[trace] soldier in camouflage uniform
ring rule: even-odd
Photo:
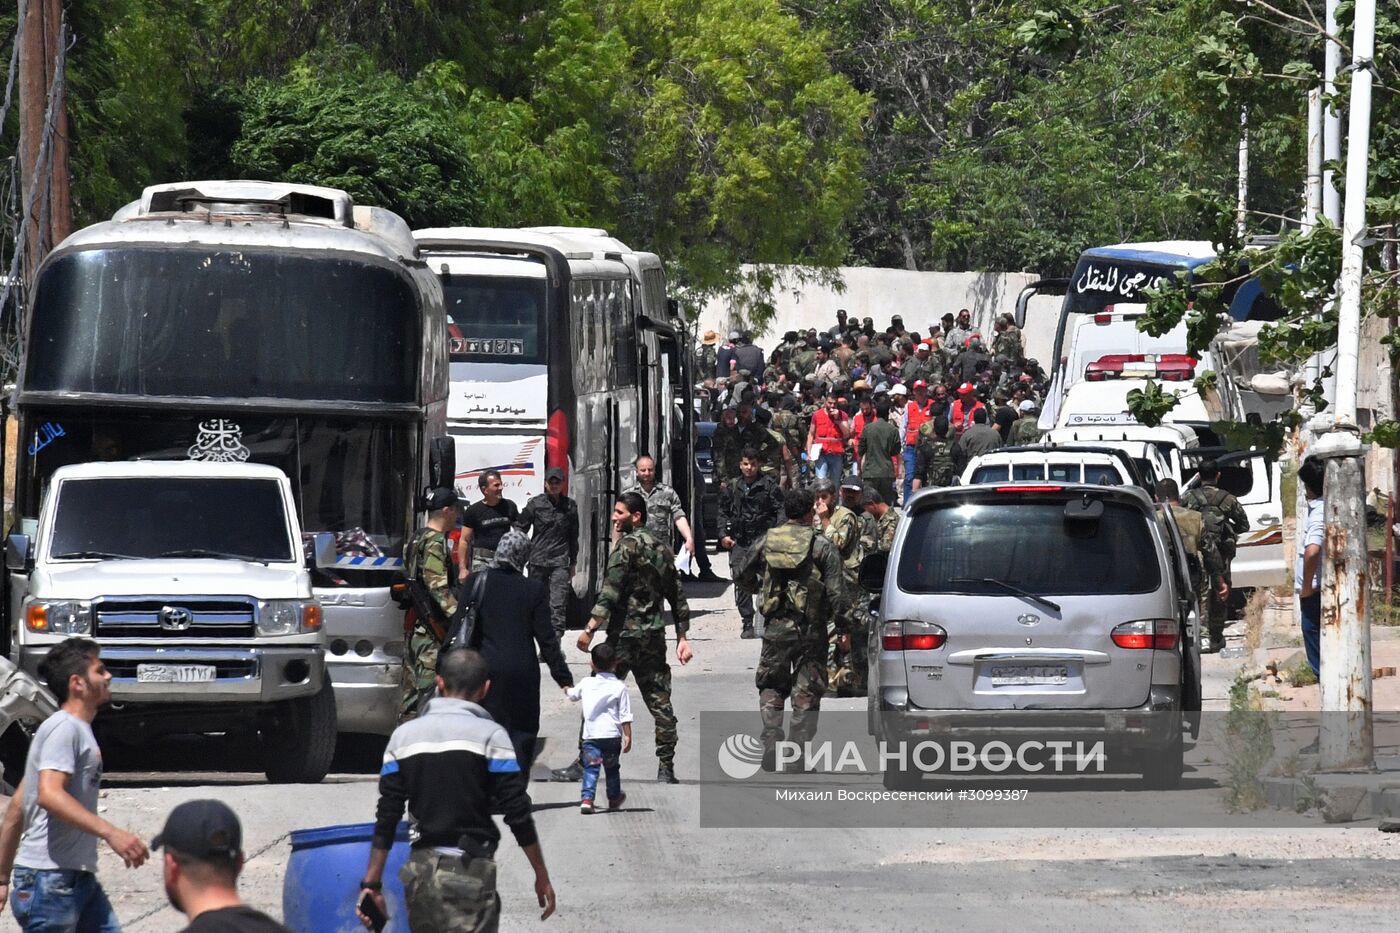
[[[739,443],[739,450],[750,447],[758,452],[761,458],[761,470],[763,474],[781,482],[785,466],[784,446],[781,436],[770,430],[757,420],[752,399],[741,397],[738,403],[737,418],[738,429],[736,437]],[[735,467],[737,471],[738,463],[736,458]]]
[[[899,510],[895,508],[871,486],[867,485],[864,494],[864,502],[866,513],[873,521],[875,525],[874,546],[867,551],[867,555],[874,553],[889,554],[892,550],[895,534],[898,528],[900,516]]]
[[[946,417],[940,416],[921,425],[919,431],[919,441],[916,453],[916,472],[911,489],[935,488],[951,485],[954,477],[954,443],[949,437],[949,423]]]
[[[674,774],[674,757],[677,740],[676,720],[671,699],[671,674],[666,658],[664,602],[671,603],[677,639],[676,658],[682,666],[694,657],[688,641],[689,609],[680,586],[673,552],[646,528],[647,503],[638,493],[623,493],[615,504],[612,519],[616,542],[610,554],[599,594],[587,625],[577,642],[580,650],[588,653],[593,633],[606,625],[609,644],[614,644],[617,655],[615,675],[624,680],[630,670],[655,723],[659,783],[679,783]]]
[[[674,540],[674,533],[679,531],[683,543],[694,556],[696,546],[695,539],[678,495],[673,488],[657,481],[655,459],[647,455],[640,455],[634,464],[637,483],[625,491],[638,493],[645,500],[647,507],[647,527],[657,539],[669,547]]]
[[[1038,424],[1038,407],[1033,400],[1027,399],[1019,403],[1018,408],[1020,415],[1016,421],[1010,427],[1008,439],[1008,446],[1021,446],[1032,445],[1038,442],[1042,434]]]
[[[769,392],[769,402],[772,412],[769,428],[782,438],[784,449],[784,486],[789,489],[796,485],[796,465],[800,460],[802,443],[806,432],[799,433],[799,419],[795,411],[795,400],[792,396],[777,392]]]
[[[456,491],[448,486],[427,490],[423,498],[423,506],[428,515],[425,526],[416,533],[405,549],[405,573],[410,581],[419,581],[426,589],[433,606],[432,618],[422,618],[416,610],[407,636],[401,674],[402,696],[398,721],[403,722],[416,717],[423,699],[433,688],[439,648],[446,634],[449,621],[457,609],[457,599],[452,588],[454,574],[446,535],[457,523],[459,507]]]
[[[1249,519],[1236,497],[1218,486],[1220,471],[1217,461],[1208,458],[1199,465],[1200,484],[1180,497],[1181,506],[1201,512],[1203,523],[1201,546],[1204,553],[1212,549],[1219,553],[1222,585],[1210,588],[1206,643],[1201,650],[1206,653],[1218,652],[1224,645],[1224,628],[1228,620],[1228,592],[1232,584],[1231,562],[1235,554],[1237,536],[1249,529]]]
[[[861,544],[861,523],[855,512],[837,503],[835,486],[829,479],[814,484],[816,515],[822,534],[836,546],[842,565],[842,583],[844,587],[846,614],[837,621],[837,629],[833,629],[828,652],[829,686],[833,689],[840,689],[849,679],[849,671],[844,662],[844,656],[850,650],[842,636],[853,628],[849,607],[855,601],[858,590],[858,569],[864,554]]]
[[[765,769],[774,770],[776,744],[784,739],[784,705],[790,699],[792,708],[790,741],[808,744],[815,735],[821,699],[827,688],[826,649],[831,621],[844,619],[848,614],[839,553],[833,543],[813,529],[813,497],[807,490],[789,490],[784,497],[785,523],[765,533],[733,572],[735,580],[760,589],[765,625],[755,682],[760,694]]]
[[[717,349],[719,341],[719,334],[714,331],[706,331],[703,337],[702,343],[696,355],[696,378],[701,381],[716,377],[717,369]]]
[[[1014,322],[1014,318],[1010,313],[1000,315],[994,326],[995,334],[992,351],[994,359],[1005,369],[1014,366],[1018,366],[1024,361],[1021,332]]]
[[[737,404],[730,403],[721,412],[719,423],[715,427],[712,438],[712,452],[714,477],[721,484],[737,478],[739,474],[739,454],[743,446],[739,438],[738,409]]]

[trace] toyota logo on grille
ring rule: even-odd
[[[172,606],[163,606],[159,613],[159,621],[161,629],[167,631],[184,631],[189,629],[193,620],[192,612],[188,608]]]

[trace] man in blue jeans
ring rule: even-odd
[[[111,675],[99,658],[99,645],[88,639],[73,637],[52,648],[39,671],[62,707],[39,727],[29,749],[24,777],[0,825],[0,910],[8,893],[17,922],[26,933],[120,933],[120,924],[96,877],[98,838],[103,840],[133,869],[148,859],[148,848],[138,837],[111,824],[96,813],[103,762],[90,725],[101,706],[109,702]]]
[[[1297,522],[1297,555],[1295,575],[1295,591],[1299,595],[1302,636],[1307,660],[1315,675],[1320,669],[1321,566],[1325,542],[1325,527],[1323,488],[1324,467],[1322,461],[1312,458],[1304,461],[1298,471],[1298,480],[1304,487],[1308,510]]]

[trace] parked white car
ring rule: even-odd
[[[270,781],[317,782],[328,772],[336,742],[336,706],[326,671],[321,607],[313,595],[301,530],[288,478],[276,467],[240,463],[132,461],[63,466],[54,473],[37,520],[7,541],[6,562],[10,575],[13,662],[34,675],[50,648],[72,635],[96,639],[112,679],[113,706],[97,725],[135,743],[168,734],[257,731]],[[333,537],[317,535],[314,543],[321,563],[334,561]]]
[[[1013,448],[1004,448],[975,457],[965,469],[960,479],[960,485],[973,485],[1007,483],[1046,483],[1101,485],[1142,485],[1142,480],[1133,463],[1121,452],[1109,449],[1076,446],[1060,448],[1032,446]]]

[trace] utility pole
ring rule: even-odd
[[[1320,766],[1325,770],[1374,769],[1371,666],[1369,576],[1366,543],[1364,473],[1356,410],[1358,358],[1361,333],[1362,242],[1367,230],[1365,210],[1375,22],[1375,0],[1356,0],[1353,45],[1353,72],[1349,112],[1346,197],[1342,234],[1342,265],[1338,294],[1338,348],[1336,382],[1336,412],[1332,431],[1319,439],[1313,453],[1326,458],[1325,507],[1327,525],[1324,552],[1321,634],[1321,695]]]
[[[1249,161],[1249,137],[1247,109],[1242,108],[1240,115],[1240,134],[1238,148],[1238,166],[1236,232],[1240,241],[1244,240],[1247,227],[1247,208]]]
[[[1329,100],[1325,110],[1323,134],[1324,148],[1323,159],[1327,166],[1324,170],[1323,185],[1323,213],[1334,225],[1341,226],[1340,196],[1335,184],[1334,172],[1332,166],[1340,160],[1341,128],[1340,115],[1331,100],[1336,93],[1336,77],[1340,66],[1341,46],[1335,39],[1338,33],[1336,14],[1339,0],[1326,0],[1325,25],[1327,36],[1324,46],[1324,72],[1323,93]]]
[[[62,58],[68,37],[60,0],[19,0],[20,165],[23,192],[22,209],[26,212],[24,230],[25,263],[22,274],[27,284],[31,279],[46,250],[71,232],[66,105],[63,72],[55,67]]]

